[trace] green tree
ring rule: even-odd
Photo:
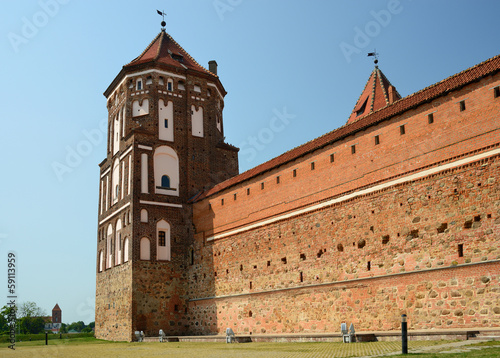
[[[44,332],[45,323],[43,317],[45,315],[45,311],[41,308],[37,306],[35,302],[26,301],[28,302],[21,303],[17,309],[18,323],[21,333],[28,334],[35,334]]]
[[[95,322],[90,322],[88,326],[92,329],[96,328],[95,327]]]
[[[7,316],[4,316],[3,312],[3,308],[2,310],[2,314],[0,314],[0,334],[4,333],[2,332],[7,332],[9,329],[8,323]],[[4,307],[5,309],[5,306]]]
[[[78,332],[81,332],[85,327],[86,326],[83,321],[77,321],[79,322],[74,322],[67,326],[69,332],[69,330],[74,330]]]
[[[35,302],[28,301],[20,304],[17,310],[17,314],[19,318],[26,317],[42,317],[46,315],[45,311],[41,308],[37,306]]]
[[[65,323],[61,323],[60,333],[68,333],[68,329],[66,324]]]
[[[21,333],[26,334],[34,334],[43,333],[44,331],[45,326],[45,322],[43,318],[41,317],[22,317],[19,322],[20,328]]]

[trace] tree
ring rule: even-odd
[[[19,322],[20,328],[21,333],[26,334],[34,334],[43,333],[44,331],[45,326],[45,322],[43,318],[41,317],[22,317]]]
[[[32,334],[41,333],[44,331],[45,323],[43,317],[45,315],[45,311],[41,308],[37,306],[35,302],[28,301],[19,305],[17,310],[18,322],[20,329],[21,333],[28,334]]]
[[[61,327],[59,331],[61,333],[68,333],[68,329],[66,324],[65,323],[61,323]]]
[[[41,308],[37,306],[35,302],[28,301],[19,305],[17,312],[18,317],[22,318],[23,317],[42,317],[46,315],[45,311]]]
[[[1,308],[0,315],[0,334],[4,333],[2,332],[7,332],[9,329],[8,315],[10,311],[10,307],[5,306]]]
[[[95,322],[90,322],[88,326],[92,329],[96,328],[95,327]]]
[[[77,321],[79,322],[74,322],[67,326],[69,332],[69,330],[74,330],[78,332],[81,332],[85,327],[86,326],[83,321]]]

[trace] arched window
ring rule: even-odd
[[[140,259],[143,260],[150,260],[150,241],[148,238],[144,237],[143,237],[140,242]]]
[[[124,263],[129,261],[129,239],[127,238],[125,238],[123,245],[123,251],[124,253],[123,257],[123,261]]]
[[[161,179],[161,186],[164,188],[170,188],[170,179],[167,175],[163,175]]]
[[[174,196],[179,196],[179,162],[177,154],[171,147],[165,146],[161,146],[156,149],[154,155],[154,169],[155,193]],[[166,182],[168,178],[168,186],[165,186]]]
[[[171,233],[170,225],[166,221],[162,220],[157,223],[157,260],[166,260],[171,261],[170,238],[170,231]]]
[[[173,91],[173,81],[170,77],[167,81],[167,90],[169,91]]]

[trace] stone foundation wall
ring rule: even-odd
[[[95,335],[99,339],[130,341],[133,333],[132,326],[132,276],[131,263],[128,262],[97,274],[96,283],[96,318]]]
[[[189,267],[190,331],[199,334],[223,332],[228,325],[240,333],[280,333],[337,331],[341,321],[355,322],[356,326],[366,330],[390,330],[399,325],[401,313],[407,312],[412,315],[411,329],[477,327],[499,327],[500,310],[498,276],[500,232],[500,156],[495,156],[414,181],[408,182],[311,212],[218,240],[206,242],[201,234],[196,236],[194,264]],[[197,301],[202,297],[232,297]]]
[[[401,314],[408,314],[408,329],[447,329],[482,327],[500,327],[500,262],[492,262],[412,273],[406,273],[385,277],[361,279],[312,287],[308,287],[232,297],[194,301],[190,303],[191,320],[190,331],[194,334],[223,334],[229,326],[238,334],[320,333],[325,332],[337,332],[342,322],[353,323],[358,331],[389,330],[400,330]]]

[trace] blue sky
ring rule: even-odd
[[[141,53],[160,30],[160,18],[155,9],[166,10],[167,31],[204,67],[213,58],[219,63],[219,76],[228,93],[225,103],[224,120],[226,141],[240,147],[240,173],[345,124],[373,68],[373,61],[365,55],[375,49],[380,55],[379,66],[403,97],[500,53],[497,29],[500,2],[493,0],[472,1],[454,0],[431,1],[391,0],[338,1],[316,0],[205,0],[163,1],[25,0],[3,2],[0,25],[1,77],[0,96],[2,100],[0,143],[0,258],[4,272],[0,274],[0,303],[7,300],[7,251],[15,251],[18,256],[18,301],[35,301],[49,313],[57,301],[63,312],[63,322],[93,321],[99,164],[106,156],[105,140],[95,136],[92,143],[86,139],[88,133],[102,133],[98,124],[107,118],[106,101],[102,94],[123,66]],[[269,123],[277,115],[286,115],[290,122],[278,131]]]

